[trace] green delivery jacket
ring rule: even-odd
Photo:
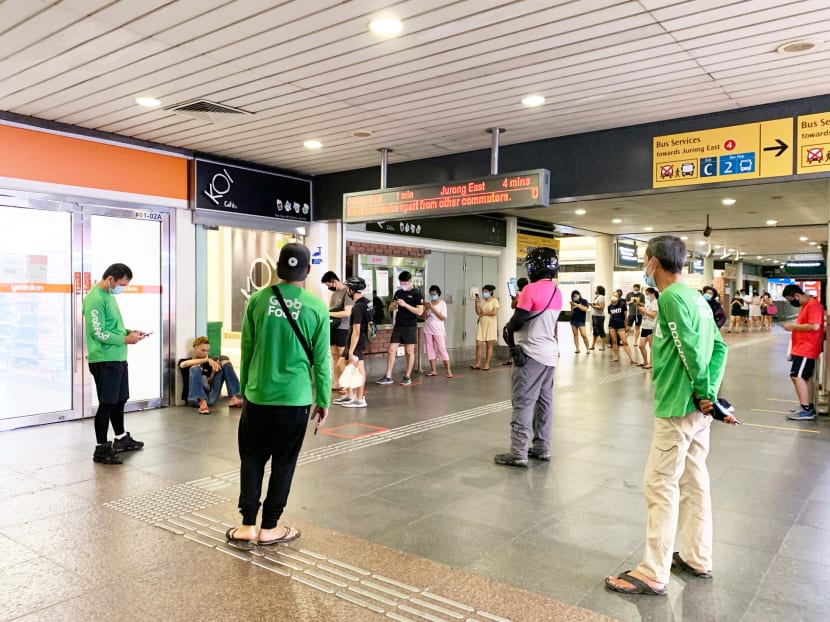
[[[96,285],[88,293],[84,298],[82,306],[85,323],[85,336],[89,363],[116,361],[127,361],[127,347],[124,340],[129,331],[125,328],[115,296],[109,292]]]
[[[312,404],[311,366],[305,352],[270,287],[259,290],[250,296],[242,324],[240,380],[242,392],[249,401],[262,405],[303,406]],[[315,363],[313,373],[317,406],[329,408],[331,396],[331,359],[329,346],[330,332],[329,308],[326,304],[308,291],[282,282],[279,288],[302,333],[312,348]]]
[[[712,312],[707,302],[697,291],[682,283],[674,283],[660,293],[658,314],[655,325],[653,343],[653,384],[655,389],[654,412],[655,417],[681,417],[696,409],[692,395],[715,402],[724,375],[727,356],[727,348],[714,321]]]

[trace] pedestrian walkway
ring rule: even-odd
[[[816,621],[828,619],[830,568],[830,420],[790,423],[785,416],[796,405],[785,359],[787,335],[776,331],[726,336],[731,353],[723,394],[739,407],[740,428],[714,425],[710,461],[715,519],[715,579],[709,582],[673,575],[668,598],[624,596],[604,590],[603,577],[634,567],[641,556],[646,518],[641,479],[651,434],[650,374],[626,363],[611,363],[607,352],[575,355],[566,347],[556,376],[552,462],[531,461],[528,470],[496,466],[491,456],[508,448],[510,368],[499,367],[453,379],[416,377],[413,386],[369,386],[368,409],[334,408],[324,429],[306,438],[284,521],[303,530],[302,539],[276,550],[237,551],[224,546],[224,529],[238,520],[237,411],[214,407],[211,417],[184,406],[129,414],[127,427],[147,448],[125,455],[124,466],[96,465],[90,460],[94,439],[91,420],[0,433],[0,620],[249,620],[252,616],[276,620],[520,621],[557,620]]]

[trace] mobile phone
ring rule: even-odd
[[[512,298],[516,297],[517,293],[516,284],[516,278],[510,278],[507,282],[507,288],[509,296]]]
[[[142,333],[142,337],[147,337],[153,334],[152,330],[151,332],[148,332]]]

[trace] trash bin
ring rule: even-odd
[[[220,321],[209,322],[207,324],[207,337],[210,343],[209,357],[217,356],[221,353],[222,345],[222,331],[223,323]]]

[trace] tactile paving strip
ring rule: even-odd
[[[202,488],[185,483],[155,490],[139,496],[120,499],[106,503],[105,506],[147,523],[155,524],[165,519],[176,517],[183,514],[200,510],[218,504],[228,502],[227,498],[213,493]]]
[[[170,517],[157,523],[158,526],[199,544],[324,593],[347,601],[361,608],[400,622],[511,622],[511,620],[419,588],[307,549],[284,545],[273,547],[257,547],[251,551],[243,551],[227,546],[224,534],[227,528],[233,526],[203,512],[193,512]]]

